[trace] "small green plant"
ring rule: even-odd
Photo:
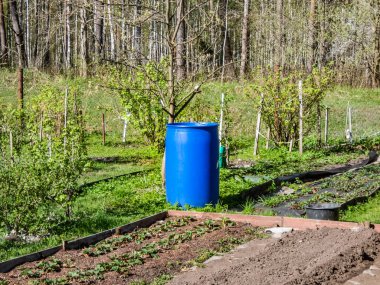
[[[23,271],[22,269],[21,275],[26,276],[30,278],[40,278],[44,272],[41,270],[24,269]]]
[[[195,259],[196,264],[200,264],[203,263],[210,258],[215,255],[217,255],[217,252],[211,249],[201,249],[197,257]]]
[[[42,270],[45,272],[59,272],[63,266],[63,262],[58,259],[54,258],[53,259],[45,261],[42,261],[37,264],[37,268]]]
[[[243,214],[245,214],[249,215],[255,213],[255,203],[253,199],[246,199],[245,203],[242,206],[243,210],[242,211]]]

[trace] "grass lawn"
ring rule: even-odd
[[[342,213],[340,219],[343,221],[349,221],[358,222],[371,221],[369,222],[380,224],[380,193],[375,196],[368,199],[367,203],[363,203],[353,206],[349,207],[347,210]]]

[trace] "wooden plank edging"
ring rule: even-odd
[[[324,227],[332,228],[347,229],[373,228],[375,231],[380,233],[380,224],[359,223],[353,222],[347,222],[323,220],[319,220],[299,218],[276,216],[268,216],[246,215],[241,214],[219,213],[199,212],[189,211],[169,210],[167,215],[176,217],[187,216],[192,216],[198,218],[215,219],[228,218],[233,221],[238,222],[243,222],[248,223],[254,226],[267,227],[291,227],[295,230],[299,230],[316,229]]]
[[[164,211],[128,224],[115,228],[98,233],[85,237],[70,241],[64,242],[65,246],[65,250],[79,249],[96,243],[107,238],[111,236],[117,232],[120,234],[127,233],[139,228],[147,227],[160,220],[164,219],[168,216],[168,212]],[[62,250],[62,246],[58,246],[43,250],[33,253],[25,255],[12,259],[0,263],[0,273],[4,273],[8,272],[17,266],[21,265],[28,262],[38,261],[39,260],[53,255],[59,251]]]
[[[4,273],[8,272],[14,268],[15,267],[23,264],[27,262],[31,262],[45,258],[50,256],[61,250],[61,246],[51,248],[47,249],[37,252],[31,254],[25,255],[9,260],[0,263],[0,273]]]
[[[380,233],[380,224],[359,223],[308,219],[277,216],[263,216],[223,213],[201,212],[172,210],[168,210],[139,220],[122,226],[85,237],[70,241],[65,242],[65,249],[79,249],[96,243],[116,233],[121,234],[127,233],[139,228],[147,227],[160,220],[170,217],[178,217],[191,216],[202,219],[215,219],[228,218],[233,221],[238,222],[248,223],[254,226],[267,227],[291,227],[295,230],[317,229],[322,227],[346,229],[356,229],[372,227],[375,231]],[[0,263],[0,273],[4,273],[8,272],[14,268],[27,262],[33,262],[51,256],[61,250],[63,246],[58,246],[22,256],[6,261]]]

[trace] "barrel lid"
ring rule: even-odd
[[[167,124],[167,127],[170,128],[202,128],[213,127],[217,127],[218,125],[218,123],[212,122],[179,122],[177,123]]]

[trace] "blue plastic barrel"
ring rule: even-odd
[[[175,123],[167,125],[166,142],[166,167],[165,172],[167,201],[172,205],[177,204],[181,206],[203,207],[207,204],[217,204],[219,196],[219,175],[218,158],[219,154],[218,123]]]

